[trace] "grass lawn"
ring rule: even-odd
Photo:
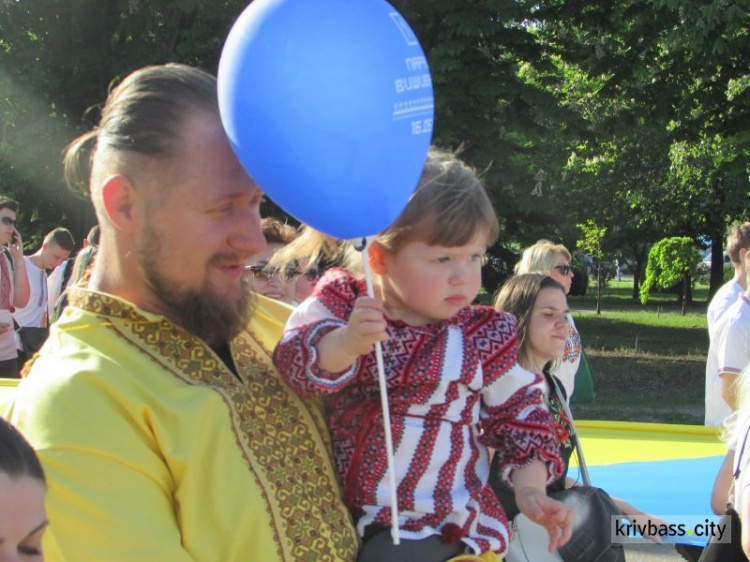
[[[602,292],[602,315],[595,315],[596,289],[590,286],[587,297],[569,297],[569,304],[594,374],[595,400],[588,404],[579,403],[572,405],[576,419],[599,419],[697,424],[703,424],[705,365],[708,342],[705,312],[707,288],[698,286],[693,292],[694,301],[685,316],[681,315],[677,296],[672,294],[658,294],[645,306],[631,299],[632,279],[624,279],[620,282],[615,281]]]

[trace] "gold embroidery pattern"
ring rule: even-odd
[[[322,412],[322,402],[315,402],[311,400],[300,401],[299,405],[305,409],[309,414],[311,419],[316,425],[317,432],[323,440],[329,453],[329,458],[333,459],[332,444],[329,431]],[[253,333],[249,332],[247,334],[255,346],[259,348],[265,357],[272,357],[272,351],[267,348],[260,339],[256,337]],[[251,348],[249,348],[253,361],[259,365],[263,365],[265,362],[257,359]],[[294,392],[279,378],[274,375],[276,381],[290,392]],[[331,469],[335,472],[335,468]]]
[[[247,382],[243,386],[201,341],[190,336],[165,319],[158,322],[150,321],[119,299],[81,289],[70,290],[70,304],[104,316],[125,320],[111,327],[124,336],[136,339],[149,348],[154,359],[187,383],[212,385],[227,401],[234,421],[235,437],[259,485],[269,497],[266,509],[274,523],[281,559],[290,561],[333,562],[355,560],[358,540],[349,515],[340,500],[340,491],[330,464],[323,457],[321,446],[330,450],[330,442],[321,417],[315,409],[302,404],[268,366],[268,351],[256,340],[241,336],[232,341],[232,354],[240,374]],[[311,419],[321,436],[314,435],[309,425]]]
[[[327,465],[316,445],[316,436],[311,433],[307,420],[316,420],[316,428],[321,420],[318,413],[307,409],[307,417],[301,407],[290,407],[296,399],[273,371],[267,367],[269,359],[254,350],[247,339],[238,338],[233,341],[233,348],[242,372],[247,374],[249,389],[241,389],[256,399],[251,411],[242,416],[240,435],[245,436],[251,449],[255,451],[263,466],[270,467],[267,476],[279,494],[283,520],[288,536],[296,536],[293,560],[348,560],[354,558],[357,547],[357,537],[352,528],[348,513],[342,507],[338,485],[330,476],[333,472],[332,465]],[[336,551],[326,555],[326,538],[320,531],[321,522],[329,528],[330,540]],[[318,555],[313,559],[308,549]],[[319,440],[327,448],[328,441]]]

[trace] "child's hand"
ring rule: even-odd
[[[548,549],[552,553],[558,547],[567,543],[572,534],[573,509],[556,500],[549,497],[541,490],[535,487],[529,487],[516,490],[515,497],[519,510],[530,519],[536,523],[545,527],[550,539]]]
[[[349,368],[359,357],[372,351],[374,343],[388,339],[384,311],[384,302],[373,298],[363,297],[356,300],[347,325],[335,329],[322,337],[317,346],[319,367],[326,371],[337,373]]]
[[[380,300],[368,297],[360,297],[356,301],[346,326],[343,330],[343,335],[342,343],[346,352],[354,356],[358,356],[370,353],[375,342],[388,340],[387,325],[384,314],[384,303]]]

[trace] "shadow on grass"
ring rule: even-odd
[[[670,406],[677,405],[690,405],[702,400],[704,393],[705,371],[705,363],[700,357],[695,359],[676,357],[655,359],[648,356],[640,357],[636,356],[624,357],[601,355],[594,352],[587,354],[594,373],[594,382],[597,396],[607,396],[610,403],[619,404],[634,403]]]
[[[647,304],[642,304],[637,300],[632,298],[632,279],[618,284],[617,283],[604,289],[602,293],[601,306],[602,310],[637,310],[656,311],[661,309],[666,312],[681,312],[681,304],[677,294],[665,292],[653,292]],[[708,286],[701,286],[693,289],[692,300],[687,307],[688,312],[700,313],[705,314],[707,307]],[[569,302],[572,308],[581,309],[596,310],[596,287],[589,287],[586,296],[568,296]]]
[[[587,355],[592,367],[596,397],[591,404],[575,404],[573,408],[574,416],[579,419],[594,419],[694,424],[703,424],[704,408],[705,361],[699,356],[693,357],[641,355],[625,355],[612,352],[588,351]]]
[[[603,350],[614,351],[626,349],[633,353],[641,352],[659,355],[696,355],[705,356],[709,344],[707,330],[703,327],[676,327],[649,325],[601,316],[586,316],[575,316],[576,326],[582,338],[585,350]]]

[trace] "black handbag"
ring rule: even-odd
[[[741,522],[738,514],[734,508],[734,491],[735,483],[740,473],[740,461],[743,455],[748,435],[746,433],[739,456],[735,463],[737,467],[734,473],[730,491],[726,510],[720,519],[719,524],[730,531],[731,542],[719,543],[716,536],[712,535],[698,562],[748,562],[748,558],[746,557],[742,548],[741,539]]]
[[[550,495],[555,499],[573,508],[574,512],[573,527],[570,541],[557,549],[565,562],[625,562],[625,555],[623,545],[612,541],[613,516],[624,517],[623,513],[604,490],[592,486],[579,438],[576,441],[576,452],[579,463],[579,468],[584,486],[574,486]],[[574,425],[572,413],[569,408],[566,401],[561,400],[570,421]],[[559,395],[564,396],[555,378],[550,377]]]
[[[612,516],[623,516],[622,512],[614,503],[609,495],[602,489],[586,485],[572,487],[560,492],[549,494],[555,499],[573,508],[574,514],[572,533],[570,541],[562,546],[558,547],[558,551],[565,562],[625,562],[624,548],[622,544],[612,542]]]
[[[49,334],[49,327],[21,327],[18,331],[25,354],[29,358],[37,352],[38,352],[46,340]]]

